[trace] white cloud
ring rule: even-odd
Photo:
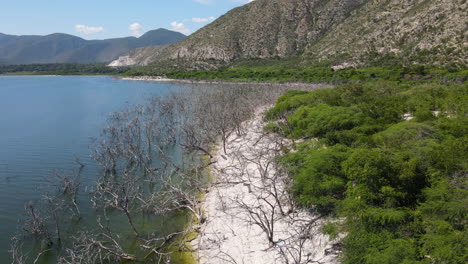
[[[210,4],[214,3],[217,0],[193,0],[196,2],[207,5]],[[231,0],[232,2],[241,3],[249,3],[255,1],[253,0]]]
[[[95,27],[83,25],[75,25],[75,31],[79,33],[86,34],[94,34],[99,33],[105,30],[104,29],[102,26]]]
[[[194,0],[197,2],[203,4],[209,4],[213,1],[211,0]]]
[[[138,37],[142,35],[143,28],[142,25],[136,22],[134,23],[129,26],[129,30],[132,35],[136,37]]]
[[[196,17],[192,18],[192,22],[197,23],[205,23],[215,20],[215,17],[211,16],[209,17],[204,18]]]
[[[253,0],[232,0],[232,2],[243,3],[249,3],[255,1]]]
[[[181,22],[173,21],[175,22],[171,22],[172,30],[175,31],[179,32],[186,35],[188,35],[192,32]]]

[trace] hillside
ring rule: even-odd
[[[318,42],[313,44],[308,48],[306,57],[313,59],[331,59],[339,57],[354,61],[363,62],[368,60],[390,55],[405,60],[407,64],[415,62],[425,64],[447,64],[454,63],[466,65],[468,57],[466,51],[468,47],[467,36],[468,13],[466,0],[409,0],[405,1],[395,0],[382,1],[378,0],[371,0],[342,23],[330,31]]]
[[[466,23],[467,4],[465,0],[412,0],[403,2],[398,0],[330,0],[326,1],[314,0],[257,0],[238,8],[234,9],[181,42],[164,48],[157,47],[135,50],[125,56],[119,65],[151,65],[158,67],[184,69],[213,69],[240,60],[299,57],[302,63],[314,63],[324,61],[330,61],[335,64],[366,64],[373,60],[389,57],[404,57],[410,59],[409,63],[459,64],[466,65],[467,60],[466,51],[467,46]]]
[[[147,46],[171,44],[183,40],[186,35],[164,29],[159,29],[148,32],[139,38],[133,37],[120,38],[101,40],[87,40],[71,35],[57,33],[45,36],[16,36],[0,34],[0,64],[21,64],[44,63],[85,63],[108,62],[113,60],[133,49]]]

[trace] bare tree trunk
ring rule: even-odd
[[[61,245],[61,241],[62,242],[60,230],[59,223],[56,211],[54,209],[52,212],[55,224],[56,231],[57,237],[58,245]]]
[[[140,236],[139,233],[136,228],[133,222],[132,217],[128,210],[126,209],[124,209],[124,212],[133,231],[135,235],[135,236],[139,237]]]

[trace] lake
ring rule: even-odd
[[[84,185],[92,183],[96,179],[97,171],[95,163],[90,158],[90,138],[98,137],[109,113],[122,110],[133,105],[145,103],[147,99],[153,96],[165,96],[176,90],[184,89],[184,85],[164,82],[147,82],[125,81],[103,76],[93,77],[68,77],[0,76],[0,217],[0,263],[8,263],[8,250],[11,237],[16,233],[18,221],[24,214],[24,208],[27,203],[39,199],[50,187],[50,180],[56,172],[68,171],[77,167],[75,160],[77,157],[85,166],[81,176]]]

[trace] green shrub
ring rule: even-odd
[[[324,136],[329,132],[347,130],[353,129],[354,128],[369,121],[369,119],[357,109],[353,108],[336,106],[332,106],[324,104],[319,104],[315,107],[303,106],[299,108],[288,118],[288,122],[292,128],[291,136],[296,138],[303,137],[320,137]]]
[[[335,72],[333,77],[340,76],[355,80],[373,78],[365,83],[350,83],[335,88],[308,92],[291,92],[281,98],[269,114],[270,119],[278,120],[285,135],[295,138],[306,138],[305,142],[298,145],[292,144],[296,151],[291,151],[281,159],[282,164],[288,168],[293,177],[293,193],[300,205],[324,215],[332,215],[346,220],[324,226],[323,231],[333,236],[339,231],[344,233],[342,261],[346,264],[365,263],[468,263],[468,235],[466,218],[468,210],[468,182],[466,176],[468,169],[468,153],[467,84],[446,83],[449,79],[457,83],[461,77],[446,70],[434,71],[423,66],[386,71],[378,68],[362,70],[351,69]],[[437,84],[417,81],[422,76],[427,79],[443,76]],[[410,121],[406,121],[401,118],[407,111],[416,117]]]
[[[425,124],[413,122],[403,122],[394,125],[383,131],[372,136],[372,140],[375,145],[379,147],[386,148],[395,148],[399,149],[403,148],[405,144],[409,141],[414,141],[423,140],[427,138],[431,138],[435,136],[436,130],[432,126]]]
[[[297,152],[286,155],[282,161],[293,166],[292,170],[295,172],[293,192],[301,204],[317,211],[321,213],[328,214],[332,213],[341,199],[343,199],[347,181],[343,173],[340,165],[348,156],[348,149],[343,146],[336,146],[324,149],[316,148],[309,149],[305,148]]]

